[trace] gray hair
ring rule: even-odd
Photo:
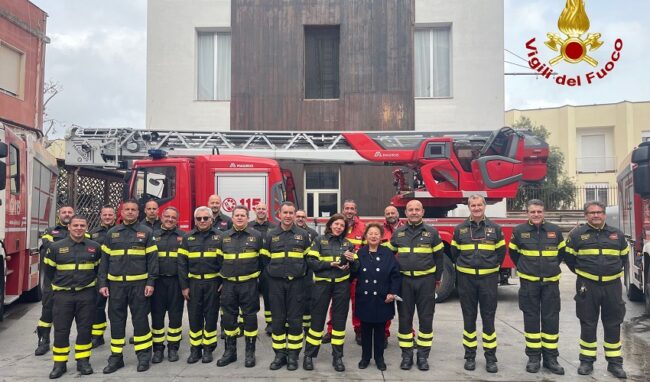
[[[477,193],[473,194],[472,194],[467,198],[468,202],[468,204],[470,200],[479,199],[482,201],[483,205],[486,205],[486,201],[484,196]]]
[[[212,211],[209,207],[205,206],[201,206],[197,208],[196,208],[194,212],[194,218],[196,218],[199,212],[208,212],[211,218],[213,217],[213,215]]]
[[[527,201],[526,206],[527,208],[534,205],[536,206],[540,206],[543,208],[545,208],[544,202],[542,200],[538,199],[529,199],[531,200]]]
[[[177,208],[176,208],[172,206],[169,206],[165,208],[162,212],[164,213],[168,210],[172,210],[172,211],[176,212],[177,216],[180,216],[180,214]]]
[[[586,214],[589,207],[593,206],[597,206],[600,207],[605,213],[606,206],[602,202],[594,200],[590,201],[587,201],[584,205],[583,212]]]

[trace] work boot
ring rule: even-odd
[[[418,350],[416,358],[417,366],[420,371],[427,371],[429,370],[428,357],[428,351],[424,350]]]
[[[362,358],[359,362],[358,364],[358,368],[361,369],[366,369],[369,365],[370,361],[371,360]]]
[[[285,352],[281,351],[277,351],[274,359],[270,365],[270,370],[277,370],[281,368],[287,364],[287,355]]]
[[[222,367],[226,366],[231,363],[235,362],[237,359],[237,353],[236,344],[237,338],[233,336],[229,336],[225,341],[225,348],[223,356],[217,361],[217,366]]]
[[[254,367],[256,363],[255,356],[255,350],[256,337],[246,337],[245,340],[245,367],[249,368]]]
[[[322,337],[322,344],[326,344],[331,342],[331,334],[332,333],[328,332]]]
[[[593,362],[588,361],[584,361],[580,360],[580,365],[578,369],[578,374],[583,375],[590,375],[593,371]]]
[[[335,371],[340,372],[341,372],[345,371],[345,367],[341,357],[337,356],[334,356],[332,362],[333,368],[334,366]]]
[[[299,351],[290,350],[288,353],[287,360],[287,370],[292,371],[294,371],[298,369],[298,367]]]
[[[470,371],[474,371],[476,367],[476,365],[475,358],[466,358],[465,361],[464,365],[464,369]]]
[[[169,346],[168,351],[168,361],[173,362],[179,361],[178,350],[177,348],[173,346]]]
[[[401,370],[409,370],[412,368],[413,364],[413,353],[412,349],[403,349],[402,352],[402,360],[400,366]]]
[[[67,362],[54,362],[54,365],[52,370],[49,375],[50,380],[51,379],[56,379],[62,376],[67,370]]]
[[[265,332],[267,336],[271,336],[272,334],[272,325],[269,323],[266,325]]]
[[[93,350],[94,349],[100,346],[105,344],[105,341],[103,335],[98,335],[100,336],[93,336],[91,341],[92,345]]]
[[[89,358],[82,358],[77,360],[77,371],[82,375],[90,375],[94,372],[89,362]]]
[[[46,354],[50,349],[50,334],[51,328],[47,327],[37,327],[37,330],[36,330],[38,338],[37,348],[35,350],[35,355],[40,356]]]
[[[154,349],[153,354],[152,360],[151,362],[155,364],[160,363],[161,363],[164,357],[164,348],[162,349]]]
[[[136,354],[138,361],[137,370],[138,372],[142,372],[147,371],[150,367],[150,365],[152,357],[152,351],[150,347],[149,349],[145,350],[142,351]]]
[[[540,369],[541,365],[540,364],[540,357],[536,355],[532,356],[529,356],[529,359],[526,365],[526,371],[529,373],[538,373]],[[546,365],[546,357],[544,361],[545,367]]]
[[[305,355],[303,359],[303,369],[306,370],[312,370],[314,369],[312,357],[308,356]]]
[[[565,373],[564,368],[558,363],[557,358],[558,357],[551,356],[547,357],[544,357],[543,363],[543,367],[547,369],[553,373],[553,374],[560,375],[564,375]]]
[[[376,366],[378,370],[383,371],[385,371],[387,368],[384,360],[383,358],[381,359],[375,359]]]
[[[195,346],[191,346],[190,351],[190,355],[187,360],[188,365],[189,364],[193,364],[199,361],[202,357],[202,348],[200,347]]]
[[[121,354],[117,355],[113,354],[109,357],[108,364],[103,370],[103,374],[110,374],[124,367],[124,363],[123,358]]]
[[[607,370],[615,377],[621,379],[626,379],[627,377],[626,373],[623,368],[622,365],[623,364],[610,362],[608,364]]]
[[[497,364],[495,360],[487,360],[486,358],[486,371],[490,373],[494,373],[498,372],[498,368]]]
[[[211,363],[213,360],[213,354],[214,348],[210,347],[204,347],[203,350],[201,361],[203,363]]]

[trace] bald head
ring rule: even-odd
[[[222,201],[220,196],[216,194],[214,194],[209,197],[207,205],[212,211],[213,215],[216,216],[220,214],[220,210]]]
[[[421,202],[417,200],[412,200],[407,203],[406,208],[406,215],[410,224],[417,224],[421,223],[424,215],[424,210],[423,206]]]
[[[390,205],[385,208],[384,213],[385,218],[386,222],[390,225],[394,225],[398,222],[399,218],[399,213],[396,207]]]

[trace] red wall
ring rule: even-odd
[[[42,96],[44,80],[44,69],[45,45],[48,40],[46,36],[46,22],[47,14],[39,8],[27,0],[0,0],[0,40],[25,54],[24,79],[24,90],[22,96],[19,98],[0,92],[0,117],[15,123],[42,130]]]

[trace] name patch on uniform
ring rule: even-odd
[[[96,248],[94,247],[88,247],[87,249],[88,253],[96,253]]]
[[[521,233],[521,238],[525,239],[529,239],[531,238],[531,234],[528,232],[524,232],[526,233]]]
[[[224,243],[230,243],[231,241],[231,237],[225,237],[223,240]]]
[[[69,253],[70,249],[69,247],[62,247],[60,248],[59,249],[59,253],[62,254]]]
[[[618,236],[617,233],[612,233],[614,234],[610,234],[609,237],[610,240],[618,240]]]
[[[302,235],[301,235],[297,234],[299,235],[294,235],[294,239],[297,240],[303,240],[303,239]]]
[[[553,239],[557,238],[556,232],[548,232],[547,234],[547,238],[553,238]]]
[[[584,234],[580,236],[581,240],[585,240],[589,239],[590,235],[591,234]]]
[[[272,242],[278,242],[280,241],[280,237],[278,236],[273,236],[272,238]]]
[[[460,228],[459,231],[460,234],[464,234],[468,233],[468,228]]]
[[[111,234],[111,237],[114,238],[118,238],[120,236],[119,232],[115,232]]]
[[[424,231],[426,232],[422,232],[422,237],[429,237],[432,235],[430,234],[432,233],[428,232]]]
[[[322,240],[320,241],[321,245],[328,245],[328,240]]]
[[[136,237],[140,239],[144,239],[146,236],[145,232],[136,232]]]
[[[402,232],[398,232],[397,237],[403,237],[405,236],[405,232],[403,230]]]

